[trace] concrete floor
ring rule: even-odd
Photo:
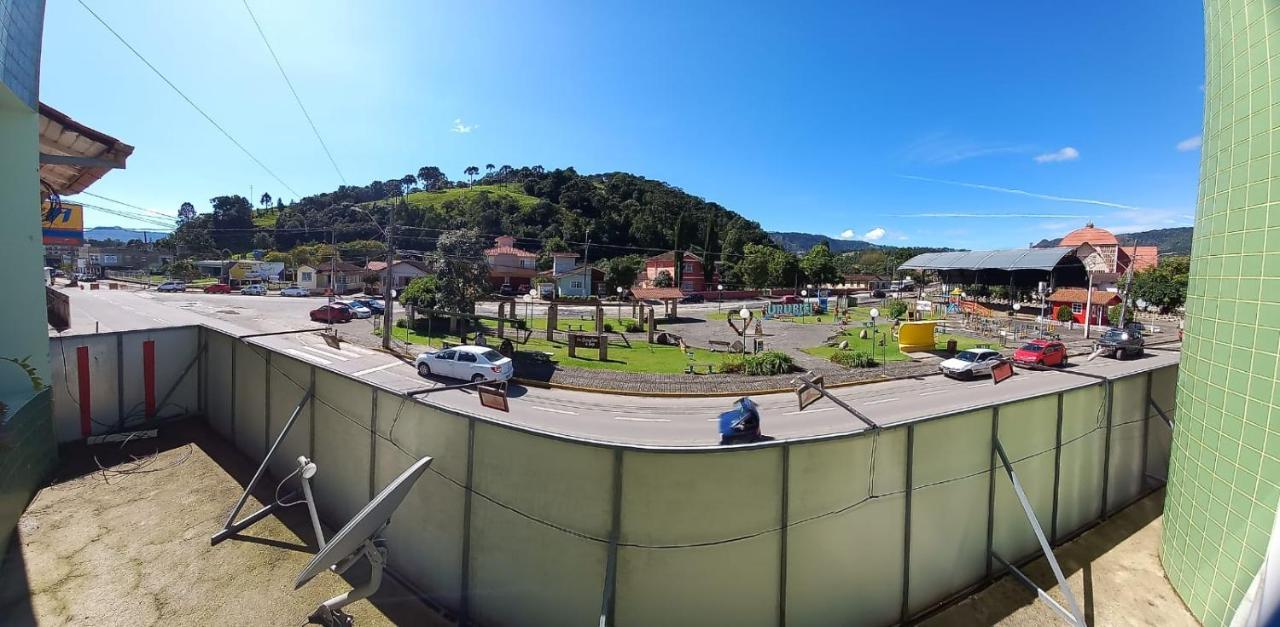
[[[1159,562],[1159,551],[1164,493],[1163,488],[1054,551],[1077,601],[1081,603],[1088,625],[1147,625],[1170,627],[1199,625],[1170,585]],[[1063,625],[1061,618],[1014,579],[1006,576],[987,588],[920,623],[931,627],[981,625]],[[1045,560],[1041,557],[1021,570],[1065,607],[1065,601]]]
[[[323,573],[300,590],[292,590],[293,579],[315,553],[304,507],[290,508],[282,518],[268,517],[236,537],[211,548],[209,541],[251,476],[255,467],[200,423],[192,419],[162,429],[162,438],[66,450],[56,482],[41,491],[19,522],[19,532],[0,568],[0,625],[303,625],[318,603],[349,589],[351,585],[332,573]],[[357,602],[348,609],[360,625],[407,624],[450,625],[392,579],[386,578],[374,600]],[[277,482],[270,480],[260,495],[268,499]],[[368,571],[346,574],[358,585]],[[245,512],[257,510],[260,502],[251,498]],[[109,470],[100,471],[94,456]]]

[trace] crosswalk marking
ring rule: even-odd
[[[361,376],[393,367],[402,363],[398,361],[393,361],[393,362],[378,366],[369,368],[353,373],[354,376]]]
[[[345,355],[340,352],[309,345],[304,345],[301,348],[321,356],[341,361],[345,361],[351,358],[353,356]]]
[[[287,348],[285,351],[300,358],[313,363],[317,363],[323,365],[328,365],[333,362],[310,354],[294,348]]]

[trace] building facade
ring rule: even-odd
[[[704,274],[704,264],[702,258],[690,252],[683,252],[681,279],[680,284],[674,286],[685,292],[701,292],[709,288],[714,289],[715,280],[714,277],[709,287]],[[673,280],[676,276],[675,252],[667,252],[646,259],[644,273],[637,282],[637,286],[645,288],[656,287],[657,278],[662,272],[666,272],[672,276]]]
[[[1205,0],[1206,46],[1204,126],[1199,186],[1168,489],[1165,502],[1161,556],[1167,576],[1190,610],[1206,625],[1229,625],[1266,556],[1280,493],[1280,388],[1277,370],[1280,348],[1280,129],[1280,2],[1255,0]]]
[[[501,236],[496,239],[496,245],[484,252],[489,268],[489,280],[494,289],[501,289],[503,285],[509,285],[511,290],[516,294],[528,292],[533,278],[537,273],[537,255],[533,252],[516,247],[514,236]]]
[[[395,260],[391,266],[392,282],[392,289],[402,290],[414,279],[428,275],[432,273],[429,267],[423,262],[415,260]],[[384,280],[387,264],[381,261],[371,261],[366,264],[365,271],[377,273],[379,284]]]
[[[1091,324],[1104,326],[1111,325],[1107,309],[1123,301],[1117,292],[1094,289],[1091,296],[1088,289],[1072,287],[1058,289],[1045,298],[1050,306],[1050,320],[1060,320],[1059,315],[1061,308],[1069,309],[1075,322],[1083,324],[1086,320],[1090,320]]]
[[[1131,243],[1122,244],[1118,238],[1108,230],[1095,227],[1093,223],[1088,223],[1085,227],[1072,231],[1063,238],[1058,246],[1075,248],[1077,256],[1081,258],[1090,272],[1097,274],[1124,275],[1131,269],[1136,272],[1154,266],[1158,263],[1159,251],[1157,246],[1142,246]]]

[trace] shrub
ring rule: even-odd
[[[608,332],[610,333],[614,331],[614,329],[612,323],[606,322],[603,325],[603,330],[604,332]]]
[[[890,300],[886,307],[889,317],[895,319],[904,316],[908,309],[906,301],[899,299]]]
[[[744,371],[744,367],[743,360],[736,354],[724,355],[720,368],[720,372],[725,373],[740,373]]]
[[[1055,315],[1058,322],[1070,322],[1074,320],[1074,316],[1070,306],[1065,305],[1059,307]]]
[[[783,374],[791,371],[793,367],[792,359],[788,354],[777,351],[766,351],[761,353],[747,356],[742,360],[744,372],[749,375],[758,375],[756,376]]]
[[[850,368],[860,368],[875,367],[877,363],[871,354],[862,351],[838,350],[832,354],[829,358],[831,362]]]
[[[630,321],[625,324],[625,331],[629,333],[639,333],[645,331],[644,327],[638,322],[634,321]]]

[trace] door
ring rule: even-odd
[[[435,354],[430,364],[430,368],[433,373],[441,376],[452,377],[457,377],[456,370],[457,365],[455,360],[456,350],[445,350]]]
[[[475,374],[480,373],[477,363],[476,355],[474,353],[458,351],[456,358],[456,378],[470,380]]]

